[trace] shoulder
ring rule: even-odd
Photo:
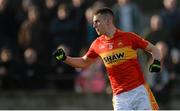
[[[122,38],[126,37],[124,38],[129,38],[137,36],[139,36],[133,32],[126,32],[119,29],[116,31],[116,32],[115,36],[118,37],[124,37]]]
[[[126,32],[122,31],[118,34],[120,34],[128,38],[137,37],[139,37],[136,33],[132,32]]]

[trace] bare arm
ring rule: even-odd
[[[92,62],[96,61],[94,60],[96,59],[92,59],[85,56],[81,57],[73,57],[67,56],[66,60],[64,62],[67,64],[77,68],[85,68],[92,64]]]
[[[159,60],[160,61],[162,57],[160,50],[154,45],[153,44],[149,42],[147,48],[146,46],[145,50],[152,54],[153,59]]]

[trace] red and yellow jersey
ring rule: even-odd
[[[91,45],[91,46],[86,54],[87,57],[92,58],[96,58],[99,56],[101,57],[106,67],[110,81],[112,89],[114,94],[118,94],[125,91],[128,91],[140,85],[145,83],[144,77],[137,59],[137,51],[136,51],[138,48],[145,49],[148,44],[148,42],[137,35],[133,33],[129,32],[122,32],[121,30],[117,29],[115,33],[113,38],[109,40],[105,39],[105,35],[103,35],[97,38]]]

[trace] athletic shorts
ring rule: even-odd
[[[117,95],[114,95],[113,98],[113,106],[115,111],[120,110],[158,110],[159,108],[159,107],[150,89],[148,85],[144,84],[146,85],[141,85],[129,91],[121,93]]]

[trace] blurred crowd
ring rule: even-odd
[[[102,0],[0,0],[0,79],[0,86],[2,90],[20,89],[29,90],[51,88],[75,91],[81,93],[87,93],[91,92],[96,93],[103,93],[101,92],[111,93],[111,91],[105,70],[101,60],[99,60],[93,64],[89,69],[77,69],[62,63],[57,63],[52,57],[52,52],[59,47],[63,47],[66,51],[67,55],[76,56],[83,56],[86,52],[92,41],[98,36],[92,26],[92,16],[94,11],[101,7],[108,6],[115,12],[115,25],[124,31],[131,31],[137,33],[157,46],[162,52],[163,61],[161,74],[150,74],[148,71],[148,67],[152,60],[150,55],[140,50],[138,52],[140,62],[146,78],[156,96],[161,99],[158,99],[165,104],[167,104],[170,98],[171,90],[176,82],[180,80],[180,39],[178,38],[180,35],[180,11],[178,5],[177,0],[162,0],[162,9],[152,13],[147,18],[141,9],[141,7],[133,0],[114,0],[111,6]],[[163,98],[165,94],[167,98]]]

